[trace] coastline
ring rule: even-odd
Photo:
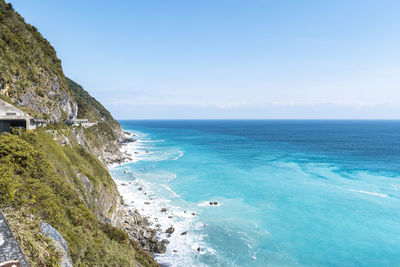
[[[203,240],[204,237],[198,233],[206,224],[201,223],[198,217],[198,210],[194,206],[191,207],[171,205],[171,199],[163,197],[154,192],[149,184],[135,176],[131,171],[129,164],[143,160],[139,157],[147,157],[151,156],[152,152],[139,146],[142,142],[135,133],[124,130],[125,137],[125,141],[119,144],[123,158],[117,162],[108,165],[109,170],[123,200],[124,217],[122,227],[129,235],[132,238],[141,244],[144,249],[152,254],[154,259],[162,266],[189,266],[194,265],[191,259],[207,253],[216,253],[213,250],[207,247]],[[181,198],[173,190],[166,185],[160,183],[160,186],[170,193],[171,198]],[[171,177],[168,179],[173,179],[176,177]]]
[[[137,209],[133,209],[122,200],[122,202],[119,208],[120,212],[120,215],[116,223],[121,228],[128,234],[130,238],[138,242],[143,249],[151,254],[154,259],[154,254],[160,254],[165,253],[166,250],[165,243],[157,239],[156,234],[156,230],[154,227],[150,227],[150,222],[145,217],[141,215]],[[118,159],[111,162],[107,165],[109,170],[118,166],[134,161],[134,155],[130,153],[129,146],[133,144],[137,141],[134,134],[124,131],[124,135],[122,141],[119,141],[118,144],[121,154]],[[118,183],[114,177],[112,177],[117,186],[119,194],[123,199],[120,188],[122,185]]]

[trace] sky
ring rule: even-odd
[[[310,0],[144,0],[97,1],[59,0],[10,0],[14,7],[29,23],[37,27],[44,37],[54,46],[61,61],[66,75],[81,85],[107,108],[117,119],[400,119],[400,1],[372,0],[338,0],[332,1]]]

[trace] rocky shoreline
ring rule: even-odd
[[[122,204],[121,209],[122,210],[121,214],[117,220],[116,224],[121,228],[128,234],[130,238],[138,242],[144,250],[149,252],[154,256],[155,253],[159,254],[161,253],[165,253],[166,249],[166,246],[169,242],[165,239],[161,241],[156,238],[157,231],[155,228],[151,227],[149,221],[136,210],[129,208],[127,204]],[[124,149],[128,144],[136,142],[135,135],[124,130],[124,135],[118,143],[121,153],[119,157],[109,162],[109,168],[129,162],[133,160],[133,156],[125,149]]]

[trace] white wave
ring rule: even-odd
[[[197,206],[202,207],[209,206],[211,207],[220,206],[223,205],[219,202],[217,202],[217,204],[210,205],[212,204],[209,203],[213,203],[216,201],[205,201],[197,204],[199,205]]]
[[[171,266],[203,266],[197,259],[199,255],[206,254],[215,255],[216,251],[209,247],[204,240],[206,236],[203,229],[205,225],[200,221],[197,210],[197,206],[186,202],[175,192],[167,185],[171,180],[176,179],[176,174],[164,171],[152,173],[137,173],[127,165],[120,164],[113,178],[118,186],[118,189],[129,209],[134,210],[138,210],[140,214],[147,218],[153,228],[157,229],[157,237],[159,240],[166,239],[170,242],[167,246],[167,250],[165,254],[159,254],[155,255],[157,262]],[[133,162],[146,161],[151,161],[155,162],[167,160],[176,160],[184,155],[184,152],[174,148],[158,150],[156,143],[163,142],[165,140],[153,140],[146,138],[146,134],[136,134],[136,142],[125,144],[122,149],[128,154],[132,155]],[[173,234],[170,236],[164,232],[172,225],[175,229]],[[173,199],[176,204],[171,203]],[[161,211],[166,208],[166,212]]]
[[[202,266],[197,262],[195,263],[197,255],[209,253],[213,253],[212,249],[208,247],[204,240],[205,235],[201,233],[204,226],[197,215],[198,212],[192,207],[185,208],[171,204],[171,200],[162,198],[156,194],[152,189],[152,184],[147,183],[142,179],[136,179],[132,181],[120,180],[113,177],[118,187],[119,191],[128,205],[128,208],[132,210],[138,209],[140,214],[147,218],[154,228],[158,228],[157,237],[159,240],[164,239],[168,239],[170,243],[167,246],[167,250],[165,254],[155,254],[157,262],[166,264],[169,266]],[[172,225],[175,229],[174,233],[169,238],[165,231]],[[159,184],[170,193],[175,192],[167,186]],[[167,212],[161,212],[164,207]],[[186,232],[183,236],[181,234]]]
[[[160,184],[160,186],[161,186],[170,192],[171,192],[172,196],[175,197],[182,197],[179,195],[169,187],[168,186],[164,184]]]
[[[349,191],[356,192],[364,194],[372,195],[387,198],[385,197],[389,197],[387,196],[389,195],[380,193],[366,191],[362,190],[359,190],[349,189]]]
[[[177,160],[184,155],[184,152],[182,151],[178,151],[179,155],[172,159],[173,160]]]
[[[252,259],[257,260],[257,256],[256,258],[258,252],[261,250],[259,249],[256,251],[255,251],[251,257]]]
[[[170,173],[170,176],[166,176],[167,178],[167,182],[169,182],[177,178],[176,174],[172,173]]]

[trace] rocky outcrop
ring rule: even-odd
[[[21,267],[29,267],[29,265],[25,258],[24,254],[23,254],[21,249],[12,232],[8,225],[6,219],[0,211],[0,264],[4,263],[9,262],[15,261],[19,263]],[[13,266],[11,264],[7,266]]]
[[[48,117],[51,121],[58,122],[62,121],[64,119],[76,119],[78,111],[78,106],[70,94],[66,90],[61,90],[59,80],[57,76],[50,77],[43,75],[41,85],[48,89],[42,92],[40,97],[37,93],[39,89],[34,86],[25,89],[27,90],[19,96],[16,96],[12,98],[18,105],[22,107],[26,107],[38,113],[44,114],[48,114]]]
[[[87,128],[81,126],[73,127],[72,130],[74,137],[82,147],[83,147],[89,152],[93,154],[100,159],[104,166],[107,166],[111,164],[116,163],[121,164],[131,159],[128,154],[122,152],[120,148],[128,143],[136,141],[130,133],[125,132],[121,129],[117,128],[112,132],[110,132],[108,124],[102,123],[97,124]]]
[[[18,91],[18,80],[10,80],[1,86],[0,87],[4,88],[0,93],[9,98],[14,103],[21,107],[27,108],[29,113],[43,115],[47,115],[48,119],[54,122],[59,122],[65,119],[77,119],[78,105],[69,92],[61,89],[59,80],[57,76],[51,74],[43,73],[39,79],[40,83],[37,85],[32,85],[28,86],[22,91]],[[46,87],[46,90],[41,89]]]
[[[117,162],[117,163],[121,163],[127,158],[121,151],[118,144],[124,137],[121,136],[119,132],[115,132],[105,131],[104,128],[110,128],[106,123],[100,123],[87,128],[81,126],[77,126],[72,128],[72,132],[77,142],[89,152],[96,156],[102,162],[105,167],[110,164]]]
[[[41,227],[41,231],[48,237],[53,240],[54,245],[56,249],[60,254],[61,255],[60,260],[60,266],[63,267],[72,267],[72,261],[69,255],[67,243],[59,232],[49,224],[43,222],[40,227]]]
[[[137,211],[127,210],[122,217],[118,218],[116,226],[120,227],[127,232],[131,239],[135,240],[146,250],[152,253],[165,253],[166,249],[165,244],[167,243],[157,240],[156,235],[156,230],[148,226],[150,225],[146,218],[141,215]]]

